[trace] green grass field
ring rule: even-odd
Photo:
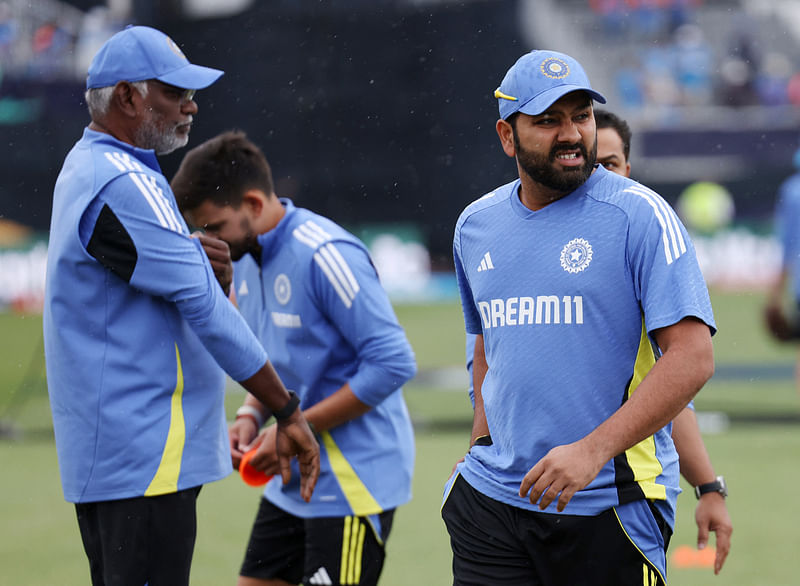
[[[760,323],[761,294],[714,293],[713,298],[720,334],[714,339],[718,374],[696,398],[698,413],[719,412],[730,416],[730,425],[704,436],[717,471],[727,477],[731,493],[729,505],[735,529],[731,554],[721,575],[715,578],[709,569],[680,568],[670,563],[669,581],[672,586],[787,586],[796,584],[793,556],[800,538],[797,527],[800,509],[795,493],[800,480],[797,463],[800,452],[800,401],[788,374],[796,357],[796,347],[775,345],[766,336]],[[39,316],[0,315],[0,422],[11,436],[0,441],[0,460],[2,464],[0,512],[0,586],[71,586],[88,584],[88,567],[80,543],[73,507],[63,502],[44,380]],[[405,391],[416,429],[417,457],[413,502],[399,509],[388,547],[389,554],[382,582],[383,586],[437,586],[451,583],[449,544],[439,513],[442,486],[455,461],[462,456],[468,440],[470,408],[461,374],[463,339],[460,309],[456,304],[396,307],[415,350],[421,374]],[[195,586],[233,584],[260,493],[233,476],[204,488],[199,503],[199,528],[192,582]],[[678,520],[670,551],[695,541],[694,496],[686,490],[679,499]],[[229,392],[228,408],[231,413],[242,399],[236,390]],[[447,377],[427,377],[432,369],[453,368]]]

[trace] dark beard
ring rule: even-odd
[[[513,134],[517,161],[526,174],[536,182],[552,190],[565,195],[580,187],[590,176],[596,161],[597,149],[597,143],[596,139],[591,151],[587,152],[583,143],[577,143],[573,145],[563,144],[555,144],[547,157],[528,151],[521,147],[516,130]],[[555,167],[556,157],[559,151],[579,149],[584,161],[583,166],[559,170]]]
[[[260,264],[260,251],[261,247],[258,244],[257,237],[252,228],[249,221],[245,218],[242,218],[240,225],[244,233],[244,237],[238,242],[229,242],[231,260],[235,262],[241,259],[245,253],[250,252],[256,261]]]

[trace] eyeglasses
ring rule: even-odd
[[[181,104],[186,104],[191,101],[192,101],[196,93],[196,89],[185,89],[162,82],[156,79],[150,79],[149,82],[154,82],[161,86],[168,95],[171,95],[180,100]]]
[[[187,103],[193,100],[194,97],[196,93],[196,90],[192,89],[184,89],[181,95],[181,100],[183,103]]]

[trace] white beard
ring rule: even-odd
[[[164,155],[184,146],[188,143],[188,134],[180,135],[176,132],[175,127],[168,129],[161,129],[162,117],[153,113],[152,110],[148,110],[149,114],[136,131],[135,136],[136,144],[139,148],[150,149],[154,150],[158,155]]]

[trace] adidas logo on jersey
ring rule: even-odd
[[[492,262],[491,257],[489,252],[486,252],[477,270],[479,272],[490,270],[495,268]]]
[[[320,567],[313,575],[309,580],[308,585],[332,585],[333,583],[328,573],[324,567]]]
[[[249,292],[248,286],[246,281],[242,281],[242,282],[237,292],[237,296],[241,297],[247,295]]]

